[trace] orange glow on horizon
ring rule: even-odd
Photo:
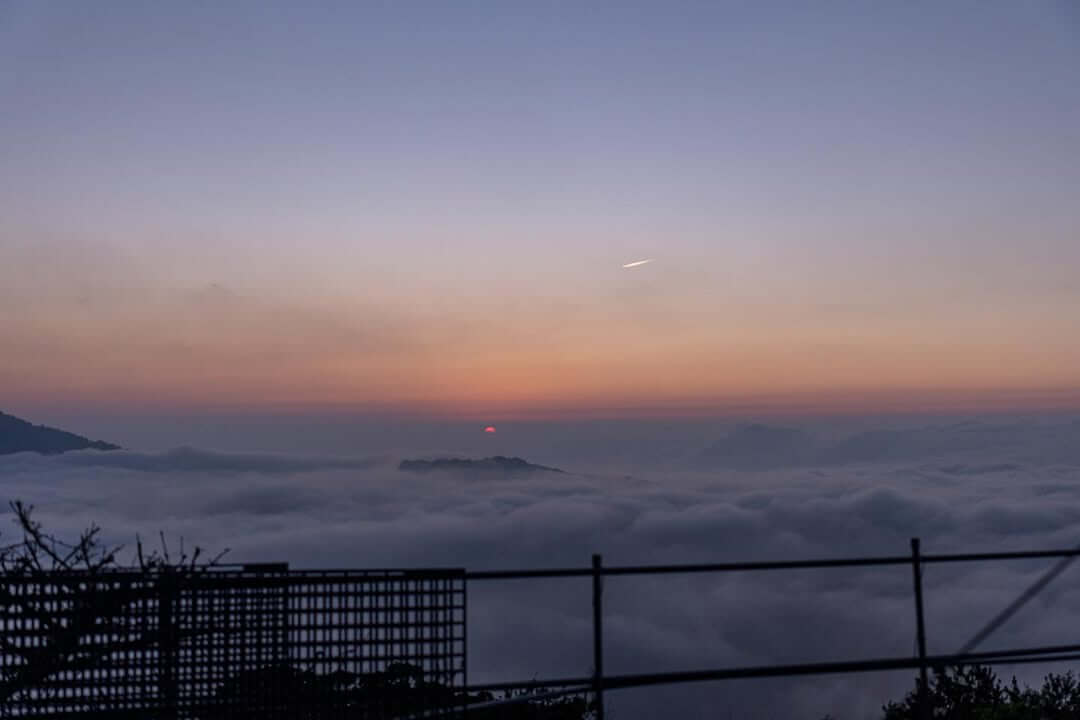
[[[0,317],[8,341],[0,378],[11,406],[170,411],[352,412],[357,414],[470,418],[484,425],[491,417],[680,417],[764,412],[812,414],[1080,408],[1080,335],[1067,332],[1068,316],[1011,317],[1007,337],[996,327],[927,313],[917,306],[875,322],[809,314],[793,320],[770,306],[673,304],[640,312],[607,298],[581,305],[507,300],[498,306],[471,300],[450,300],[436,308],[371,308],[345,298],[329,305],[206,293],[158,302],[106,304],[85,318],[59,302],[34,305],[34,312]]]

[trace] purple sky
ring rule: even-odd
[[[1080,382],[1080,201],[1080,15],[1072,3],[959,2],[942,5],[839,3],[229,3],[73,3],[0,1],[0,217],[0,383],[9,409],[29,413],[294,409],[492,416],[701,413],[735,406],[864,410],[1075,405]],[[629,270],[621,264],[648,257],[656,262]]]

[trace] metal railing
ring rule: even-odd
[[[922,716],[929,717],[929,671],[933,668],[969,665],[1029,664],[1080,660],[1080,643],[975,652],[975,648],[1080,556],[1080,549],[958,554],[922,554],[920,540],[913,537],[908,555],[898,555],[785,561],[655,565],[604,566],[601,555],[593,555],[591,567],[520,570],[494,570],[465,572],[466,582],[535,580],[590,577],[592,588],[593,671],[592,675],[467,685],[469,694],[505,692],[529,688],[534,692],[484,704],[488,707],[540,700],[589,692],[594,696],[593,710],[596,720],[605,720],[605,691],[670,684],[756,678],[768,678],[910,670],[919,671],[918,687]],[[604,671],[603,578],[613,577],[874,567],[908,565],[912,568],[916,649],[915,657],[866,658],[849,661],[701,669],[688,671],[606,675]],[[958,653],[939,655],[927,654],[923,594],[922,570],[925,565],[1040,559],[1060,559],[1054,566],[978,632]]]
[[[586,707],[597,720],[605,720],[605,692],[675,683],[917,670],[922,712],[928,717],[929,669],[947,666],[1044,663],[1080,660],[1080,643],[977,651],[978,646],[1080,556],[1080,549],[967,554],[924,554],[915,538],[907,555],[764,562],[608,566],[595,554],[590,566],[532,570],[346,570],[292,571],[282,564],[251,565],[188,575],[111,571],[99,574],[64,573],[0,576],[0,717],[62,717],[259,718],[291,717],[299,704],[326,717],[415,718],[474,716],[496,718],[500,707],[517,703],[541,704],[569,696],[592,697]],[[606,674],[604,640],[604,582],[606,578],[878,567],[911,567],[916,644],[915,656],[866,658],[835,662],[712,668],[670,672]],[[534,581],[569,578],[590,580],[593,672],[589,675],[477,684],[468,684],[466,642],[467,592],[471,583]],[[927,651],[922,569],[931,564],[1058,559],[1057,563],[986,624],[959,652],[932,656]]]

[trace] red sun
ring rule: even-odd
[[[493,426],[488,425],[490,426],[488,426],[484,428],[484,432],[487,433],[493,434],[497,432],[496,428]]]

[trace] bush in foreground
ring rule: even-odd
[[[1001,681],[989,666],[968,666],[956,668],[935,669],[929,685],[928,699],[930,707],[930,717],[936,720],[1074,720],[1080,717],[1080,679],[1070,671],[1062,674],[1048,674],[1040,688],[1021,686],[1014,677],[1008,684]],[[918,684],[901,702],[891,702],[883,707],[883,720],[921,720],[919,691]]]

